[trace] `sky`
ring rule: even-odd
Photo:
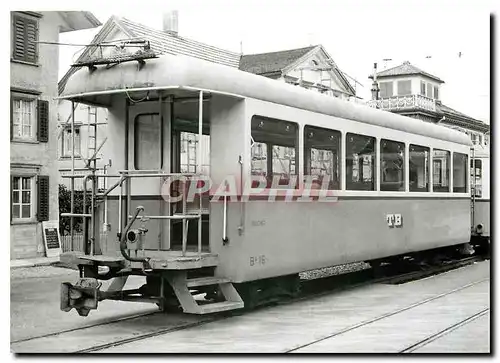
[[[396,66],[406,60],[445,81],[440,93],[443,103],[461,112],[489,123],[490,113],[490,13],[495,11],[493,2],[484,0],[468,1],[423,0],[419,1],[359,0],[342,1],[336,0],[283,1],[279,0],[230,1],[220,0],[203,1],[186,0],[182,1],[146,2],[148,6],[128,8],[123,2],[87,2],[85,10],[91,11],[103,24],[112,15],[122,16],[158,29],[162,28],[162,11],[179,10],[179,35],[238,53],[242,50],[244,54],[278,51],[322,44],[341,70],[359,81],[364,87],[357,85],[357,95],[365,99],[370,99],[371,82],[368,78],[373,68],[373,63],[377,62],[379,70]],[[100,28],[60,34],[60,42],[88,44]],[[80,47],[60,46],[60,77],[65,74]]]

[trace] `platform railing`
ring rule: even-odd
[[[187,213],[187,189],[189,178],[197,181],[201,179],[204,175],[191,173],[166,173],[149,170],[143,170],[139,171],[135,170],[119,170],[119,172],[122,177],[120,186],[122,190],[121,195],[123,194],[123,182],[133,178],[146,178],[157,177],[170,178],[174,177],[178,180],[182,178],[183,191],[182,198],[182,210],[181,214],[167,215],[151,215],[139,214],[135,216],[128,214],[128,218],[129,222],[131,219],[144,221],[151,220],[182,220],[182,256],[186,256],[189,221],[197,219],[198,223],[198,239],[197,252],[199,257],[201,257],[202,247],[202,236],[201,232],[202,224],[202,197],[200,194],[199,203],[199,211],[195,214]],[[127,211],[130,211],[130,199],[131,195],[128,190],[127,195]],[[121,231],[121,224],[118,229]],[[119,216],[119,221],[121,221],[121,216]]]

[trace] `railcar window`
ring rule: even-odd
[[[340,150],[341,134],[339,131],[309,126],[305,126],[304,131],[304,173],[306,185],[312,183],[311,188],[318,189],[322,187],[324,183],[329,190],[340,190]]]
[[[468,156],[465,154],[453,152],[453,192],[460,193],[467,193],[467,164],[468,166],[467,160]]]
[[[381,139],[380,144],[380,169],[381,173],[380,190],[383,191],[405,191],[405,175],[404,171],[405,151],[405,147],[404,143],[397,142],[384,139]]]
[[[180,131],[180,173],[195,173],[199,172],[205,175],[209,175],[210,165],[210,135],[202,135],[203,147],[201,154],[202,162],[201,171],[197,171],[198,165],[198,161],[199,135],[195,133]]]
[[[158,114],[141,114],[136,117],[135,121],[134,140],[135,168],[138,170],[150,170],[161,169],[162,165],[162,157],[160,151],[162,151],[162,129],[160,119]]]
[[[437,149],[433,149],[433,192],[449,192],[450,180],[450,153],[451,152]]]
[[[482,160],[478,159],[474,159],[476,160],[471,160],[470,165],[471,163],[471,172],[470,170],[471,179],[470,177],[472,187],[476,197],[481,197],[482,195]],[[474,176],[474,169],[473,162],[475,165],[475,179]]]
[[[297,182],[296,178],[298,163],[298,125],[294,123],[260,116],[253,116],[251,124],[251,131],[254,144],[251,150],[251,175],[263,175],[267,181],[267,187],[286,188],[292,188],[297,187]]]
[[[409,151],[409,188],[410,192],[429,192],[429,173],[430,153],[430,149],[426,147],[410,144]]]
[[[375,143],[375,138],[351,133],[346,134],[346,190],[375,190],[374,175]]]

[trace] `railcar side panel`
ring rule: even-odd
[[[454,199],[418,198],[363,198],[347,199],[339,198],[338,202],[291,202],[277,201],[272,203],[256,201],[247,203],[244,240],[231,246],[231,260],[239,260],[238,264],[232,267],[221,264],[222,273],[238,282],[294,273],[311,269],[373,259],[467,242],[470,237],[468,223],[470,216],[468,198]],[[387,221],[387,214],[401,214],[402,226],[390,226]],[[220,223],[219,213],[214,213],[212,217],[215,224]],[[230,242],[237,231],[232,227],[230,235]]]

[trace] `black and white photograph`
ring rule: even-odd
[[[493,174],[491,125],[493,121],[496,16],[493,2],[358,0],[263,1],[195,0],[135,3],[92,1],[81,3],[9,3],[9,16],[10,98],[10,172],[10,357],[18,360],[28,355],[101,353],[203,355],[210,353],[251,355],[284,353],[390,355],[491,355],[493,325],[491,263]]]

